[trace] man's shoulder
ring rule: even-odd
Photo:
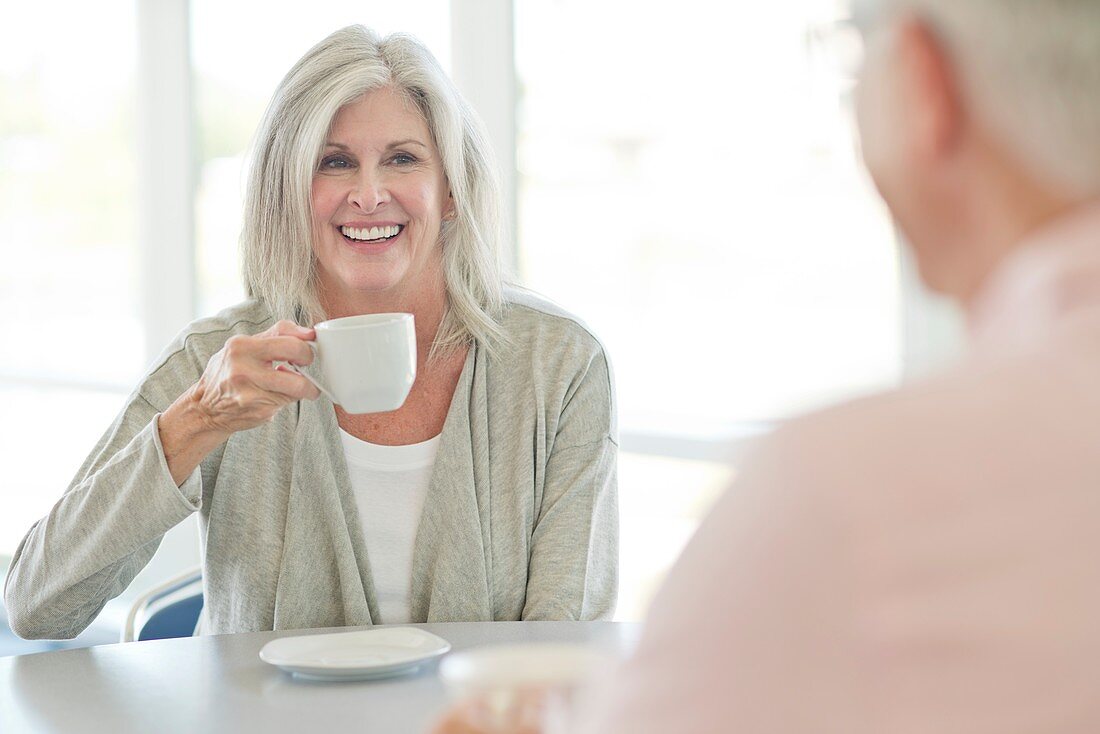
[[[1008,389],[1007,385],[992,384],[982,377],[983,369],[966,366],[895,388],[846,401],[793,419],[776,432],[774,440],[788,447],[805,450],[810,455],[833,458],[845,465],[864,463],[876,456],[905,452],[942,440],[945,432],[980,419],[979,405],[988,400],[991,394]]]
[[[771,450],[794,461],[818,485],[834,485],[827,491],[849,493],[929,492],[931,487],[948,488],[980,483],[996,467],[1011,475],[1009,467],[1037,461],[1073,461],[1073,447],[1058,437],[1063,430],[1100,431],[1100,416],[1079,408],[1086,403],[1100,403],[1100,388],[1092,378],[1100,360],[1086,359],[1093,368],[1085,368],[1067,353],[1052,349],[996,359],[969,359],[944,372],[892,390],[853,400],[791,421],[771,437]]]

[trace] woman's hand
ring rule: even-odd
[[[313,360],[313,353],[306,341],[314,339],[314,331],[288,321],[280,321],[267,330],[254,336],[234,336],[229,339],[221,350],[211,357],[203,374],[189,393],[208,429],[225,435],[255,427],[272,420],[280,408],[302,399],[315,399],[319,394],[317,388],[306,378],[286,368],[275,368],[274,362],[287,362],[297,365],[309,365]]]
[[[309,365],[313,360],[313,352],[306,342],[315,338],[315,331],[285,320],[254,336],[232,336],[218,353],[212,356],[198,382],[175,401],[159,418],[159,432],[169,470],[179,486],[209,453],[235,432],[252,428],[271,421],[279,410],[291,402],[319,397],[319,391],[308,379],[277,363],[284,362],[296,365]]]

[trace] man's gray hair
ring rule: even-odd
[[[871,5],[880,4],[876,10],[910,10],[925,19],[957,61],[965,91],[975,104],[975,110],[1038,176],[1076,196],[1100,195],[1100,0],[870,0]]]
[[[326,318],[317,294],[317,267],[311,241],[311,187],[333,119],[341,108],[373,90],[389,86],[403,93],[424,116],[438,150],[455,205],[455,218],[442,224],[440,239],[448,307],[432,348],[434,354],[475,340],[492,350],[501,340],[499,321],[502,299],[500,194],[497,173],[483,125],[426,48],[410,35],[396,34],[383,38],[363,26],[349,26],[333,33],[306,53],[279,83],[256,134],[246,192],[241,243],[243,276],[248,295],[265,300],[277,317],[294,319],[308,325]]]

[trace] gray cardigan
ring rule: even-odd
[[[109,599],[121,593],[153,555],[164,533],[197,510],[201,516],[205,602],[201,628],[208,633],[370,624],[379,619],[364,538],[345,463],[332,404],[323,398],[289,405],[269,424],[235,434],[177,488],[168,471],[157,429],[158,415],[199,378],[208,360],[232,334],[254,334],[272,325],[273,317],[260,302],[250,301],[191,324],[161,356],[50,513],[31,528],[12,560],[3,594],[13,630],[27,638],[70,638],[86,628]],[[607,618],[613,611],[617,588],[618,515],[616,481],[617,430],[611,371],[601,343],[575,318],[528,292],[509,289],[501,324],[512,344],[496,356],[475,345],[469,352],[448,412],[414,547],[411,610],[413,621],[584,620]]]

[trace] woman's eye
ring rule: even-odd
[[[321,169],[326,170],[339,170],[351,167],[351,162],[346,158],[342,156],[331,156],[323,159],[321,163]]]
[[[408,165],[417,162],[416,158],[409,154],[405,153],[396,153],[391,160],[398,165]]]

